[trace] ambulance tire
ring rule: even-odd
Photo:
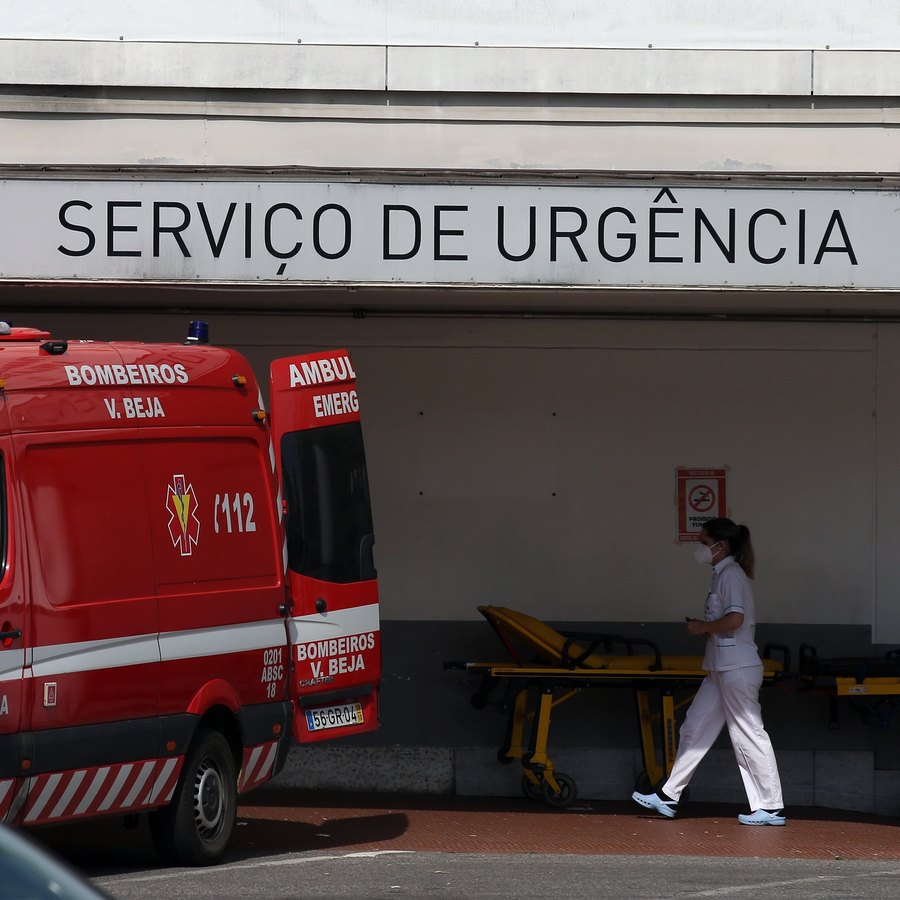
[[[190,866],[206,866],[218,862],[224,854],[234,829],[237,806],[237,784],[235,763],[229,744],[220,732],[202,727],[198,732],[187,755],[171,804],[150,815],[151,836],[158,853],[167,863]]]

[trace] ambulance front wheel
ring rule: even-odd
[[[237,807],[237,787],[235,763],[228,742],[220,732],[205,728],[198,731],[187,757],[170,805],[151,814],[150,821],[154,845],[162,858],[167,862],[180,865],[201,866],[213,864],[222,857],[233,833]]]

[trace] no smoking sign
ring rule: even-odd
[[[710,519],[726,515],[726,469],[677,468],[676,472],[677,482],[678,542],[698,541],[703,524]]]

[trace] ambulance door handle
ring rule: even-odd
[[[374,533],[369,533],[362,538],[360,542],[359,553],[359,559],[360,569],[359,576],[361,581],[374,580],[377,576],[377,572],[375,566],[373,548],[375,540]]]
[[[17,629],[14,629],[0,632],[0,641],[9,641],[20,638],[22,634],[21,630]]]

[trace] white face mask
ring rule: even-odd
[[[712,565],[713,553],[711,547],[703,544],[698,544],[694,552],[694,557],[697,563],[704,565]]]

